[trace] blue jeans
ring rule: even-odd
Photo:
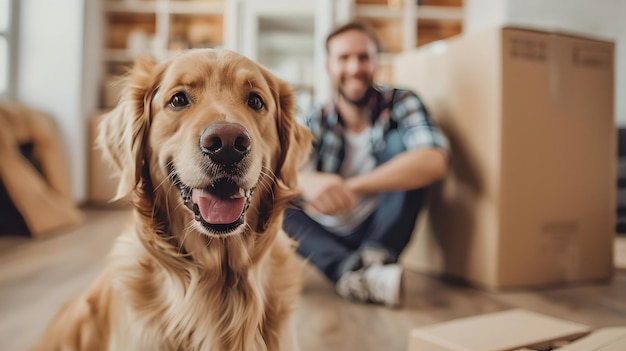
[[[327,230],[299,209],[287,209],[283,225],[284,230],[293,238],[299,242],[297,253],[306,258],[332,281],[336,282],[344,272],[353,268],[358,255],[359,250],[366,248],[384,249],[388,254],[388,263],[397,262],[398,257],[409,241],[424,198],[425,190],[421,189],[407,192],[393,192],[381,194],[379,200],[380,205],[371,216],[352,232],[347,235],[339,235]]]
[[[378,206],[372,214],[352,232],[345,235],[340,235],[329,231],[311,218],[300,209],[290,209],[286,211],[283,228],[290,236],[299,242],[298,253],[306,258],[332,281],[336,282],[346,271],[357,268],[359,251],[366,248],[373,248],[385,250],[388,255],[388,263],[397,262],[398,257],[409,241],[418,215],[426,194],[426,188],[402,192],[389,192],[379,194]],[[387,137],[385,145],[376,155],[378,164],[383,163],[404,150],[400,137],[396,132],[392,130]]]

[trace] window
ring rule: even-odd
[[[11,84],[11,50],[12,28],[16,24],[12,22],[12,18],[11,14],[14,12],[12,6],[14,0],[0,0],[0,96],[4,96],[9,95],[9,92]]]

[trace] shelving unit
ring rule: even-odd
[[[149,55],[158,60],[166,59],[185,49],[203,47],[220,47],[224,45],[225,9],[229,0],[104,0],[103,9],[104,14],[103,33],[103,77],[101,103],[101,108],[109,108],[115,105],[119,97],[118,87],[113,83],[121,73],[125,71],[136,58]]]
[[[448,38],[462,33],[463,9],[463,0],[354,0],[353,7],[353,18],[369,23],[377,33],[382,44],[384,52],[377,78],[379,82],[392,84],[391,62],[395,54],[412,50],[420,46],[439,40]]]
[[[300,2],[265,0],[103,0],[103,48],[102,53],[103,75],[101,108],[112,107],[117,101],[117,85],[111,84],[136,58],[148,54],[159,60],[169,57],[184,49],[199,47],[217,47],[226,46],[269,64],[279,62],[278,66],[286,75],[289,64],[304,64],[320,81],[323,68],[323,48],[318,46],[320,38],[325,36],[326,23],[333,20],[325,14],[345,5],[350,8],[348,17],[369,22],[378,33],[384,48],[378,80],[384,83],[391,83],[391,65],[394,55],[440,39],[451,37],[462,32],[463,0],[355,0]],[[266,28],[266,22],[254,22],[265,15],[267,7],[278,10],[274,17],[266,17],[288,24],[285,28]],[[301,40],[292,39],[297,35],[302,35],[299,16],[303,11],[309,13],[313,26]],[[312,84],[308,77],[291,84],[312,94],[311,90],[313,85],[323,86],[323,82]],[[286,63],[274,57],[283,51],[292,59]],[[315,37],[313,47],[298,51],[299,47]],[[260,47],[262,41],[272,45],[272,56],[268,56],[270,46]],[[273,40],[281,35],[286,38],[283,50],[279,47],[283,39]],[[245,14],[252,12],[259,13],[256,18]],[[225,30],[230,32],[230,43],[226,38]],[[232,15],[226,16],[230,9],[234,9]]]

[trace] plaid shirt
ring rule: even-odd
[[[386,145],[385,138],[390,130],[399,130],[405,150],[412,150],[423,147],[438,148],[448,152],[449,148],[447,139],[430,119],[426,109],[416,94],[408,90],[394,89],[382,86],[374,86],[375,93],[370,100],[371,112],[371,151],[375,158]],[[309,164],[316,165],[316,169],[323,172],[338,173],[345,155],[344,138],[344,129],[336,108],[336,99],[324,106],[318,107],[305,116],[305,124],[311,131],[315,138],[312,155]],[[376,163],[380,163],[378,157]]]

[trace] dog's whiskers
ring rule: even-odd
[[[173,211],[177,211],[180,207],[181,209],[181,206],[184,206],[184,203],[180,202],[178,202],[173,210]]]
[[[276,178],[274,171],[267,167],[263,166],[261,170],[261,175],[263,175],[267,178],[265,179],[269,181],[273,184],[270,185],[275,185],[277,181]]]
[[[173,170],[168,174],[168,176],[163,179],[154,189],[155,191],[158,190],[162,186],[169,180],[173,177],[174,173],[175,174]],[[170,182],[170,186],[174,184]]]
[[[272,188],[271,185],[268,184],[264,181],[259,181],[259,183],[258,183],[262,190],[266,192],[270,192]]]
[[[275,178],[275,174],[273,170],[272,169],[268,167],[263,165],[262,167],[261,165],[262,172],[272,177],[273,178]]]
[[[165,192],[165,208],[166,206],[165,212],[167,216],[168,223],[172,223],[171,214],[169,200],[170,193],[171,187],[172,186],[170,182],[170,189],[167,189],[169,190]]]
[[[270,174],[266,173],[263,169],[261,172],[261,176],[258,183],[262,186],[265,191],[271,191],[273,186],[276,184],[275,178]]]

